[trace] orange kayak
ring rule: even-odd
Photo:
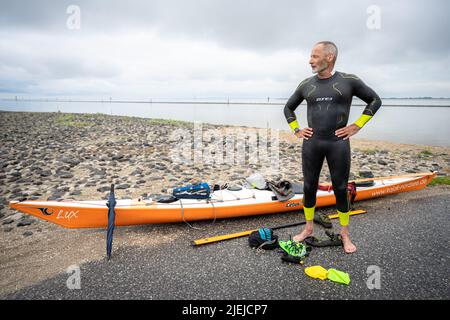
[[[118,200],[115,209],[115,225],[119,226],[168,223],[187,221],[192,221],[218,219],[287,212],[303,209],[302,194],[298,194],[286,202],[282,202],[271,199],[274,195],[272,191],[242,188],[238,191],[225,190],[213,191],[209,200],[184,199],[169,203],[159,203],[152,199],[140,200]],[[91,228],[106,227],[108,222],[106,201],[11,201],[9,207],[67,228]],[[404,192],[423,189],[436,176],[437,172],[430,172],[391,177],[380,177],[364,180],[374,180],[374,185],[366,187],[358,187],[355,201],[364,200]],[[318,190],[316,207],[335,205],[335,198],[332,190],[326,191]]]

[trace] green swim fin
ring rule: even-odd
[[[347,285],[349,285],[350,281],[350,277],[348,273],[331,268],[329,269],[328,270],[328,279],[332,281]]]

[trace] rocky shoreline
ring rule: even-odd
[[[250,160],[248,146],[239,151],[236,142],[234,148],[235,154],[246,153],[240,163],[220,162],[195,161],[195,149],[193,155],[193,161],[174,161],[173,151],[178,149],[179,140],[174,132],[193,137],[194,124],[184,122],[95,114],[32,113],[0,112],[0,122],[2,130],[0,134],[0,219],[2,239],[6,239],[14,234],[16,239],[33,236],[49,228],[47,223],[9,209],[8,204],[10,200],[71,200],[106,199],[111,183],[115,183],[117,198],[153,197],[171,192],[171,188],[198,181],[213,183],[239,182],[257,171],[272,180],[287,179],[294,182],[301,182],[301,142],[288,131],[279,132],[278,139],[270,135],[267,141],[268,151],[278,149],[278,168],[274,169],[273,160],[270,156],[255,162]],[[352,163],[351,178],[357,178],[365,171],[371,171],[376,177],[434,170],[443,175],[450,175],[450,148],[412,145],[352,139]],[[261,132],[257,129],[203,124],[202,131],[212,130],[223,133],[238,130]],[[203,154],[216,156],[215,151],[207,149],[216,144],[206,139],[203,143]],[[329,181],[327,165],[322,171],[321,181]],[[196,141],[188,139],[188,150],[195,147]],[[226,137],[223,143],[226,149]]]

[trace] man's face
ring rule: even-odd
[[[329,56],[331,55],[326,55],[325,53],[324,46],[321,44],[314,46],[311,53],[311,57],[309,62],[312,68],[312,72],[315,73],[319,73],[327,69],[332,61],[332,57]]]

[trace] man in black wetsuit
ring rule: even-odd
[[[341,228],[341,233],[345,253],[351,253],[356,251],[356,246],[350,241],[348,226],[350,209],[347,191],[351,159],[349,138],[358,132],[373,116],[382,104],[379,96],[356,76],[333,70],[337,57],[337,48],[335,44],[329,41],[321,41],[314,46],[309,63],[315,76],[308,78],[301,82],[286,104],[284,112],[287,121],[298,138],[303,138],[302,155],[302,167],[304,178],[304,195],[303,199],[305,216],[307,222],[304,230],[293,238],[294,241],[302,241],[313,233],[313,222],[320,173],[325,157],[329,167]],[[355,122],[347,126],[353,95],[364,101],[367,105],[359,119]],[[307,100],[307,113],[308,127],[300,129],[294,112],[303,100]]]

